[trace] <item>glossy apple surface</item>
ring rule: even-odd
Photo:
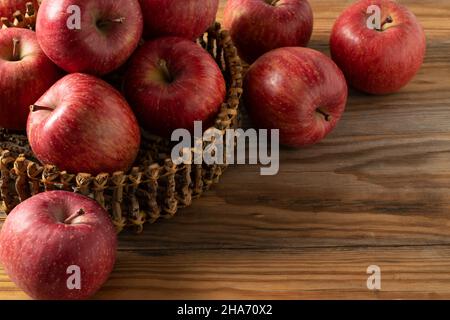
[[[141,5],[144,19],[144,38],[149,39],[166,36],[174,36],[181,37],[193,40],[202,35],[215,21],[219,4],[219,0],[139,0]]]
[[[173,131],[180,128],[184,128],[192,131],[194,127],[194,121],[202,121],[205,129],[212,124],[225,98],[226,88],[224,77],[214,59],[202,48],[190,40],[174,37],[166,37],[157,39],[146,43],[136,52],[132,58],[125,77],[124,86],[126,96],[143,127],[153,133],[169,138]]]
[[[339,17],[334,26],[330,42],[331,51],[333,59],[343,71],[350,85],[362,91],[372,94],[389,94],[397,91],[409,83],[419,70],[423,62],[426,49],[426,41],[423,29],[412,12],[397,2],[386,0],[365,0],[357,2],[351,6]],[[367,22],[370,16],[367,12],[371,5],[377,5],[381,10],[380,29],[369,28]]]
[[[298,46],[303,47],[307,45],[311,37],[313,26],[313,12],[307,0],[228,0],[224,16],[224,27],[228,29],[242,59],[249,63],[253,63],[260,56],[274,49],[284,47]]]
[[[332,60],[320,52],[306,48],[289,47],[277,49],[262,56],[252,65],[247,74],[244,83],[244,101],[251,118],[256,126],[263,129],[280,129],[280,142],[285,145],[293,147],[300,147],[315,144],[324,138],[335,128],[345,109],[348,92],[346,82],[342,73]]]
[[[86,299],[93,295],[107,280],[114,266],[116,257],[117,241],[116,231],[107,213],[100,205],[89,198],[73,193],[61,191],[53,191],[40,194],[20,204],[10,214],[4,224],[0,233],[0,260],[8,275],[15,284],[31,297],[35,299],[57,300]],[[68,277],[74,274],[70,266],[78,266],[81,289],[73,289],[77,283]]]
[[[59,169],[74,173],[89,173],[94,175],[101,173],[113,173],[117,171],[126,171],[133,163],[137,155],[140,144],[140,129],[136,119],[130,107],[121,94],[105,82],[92,76],[81,74],[71,74],[61,79],[44,94],[35,104],[28,118],[27,131],[29,142],[36,157],[44,164],[56,165]]]
[[[141,38],[143,25],[142,14],[137,0],[43,0],[38,15],[36,29],[38,40],[42,48],[48,57],[61,68],[70,73],[78,72],[99,75],[110,73],[122,65],[130,56],[136,48]],[[79,26],[75,25],[78,10],[72,10],[78,6],[81,19]]]
[[[25,130],[30,105],[32,104],[43,94],[60,78],[61,74],[59,70],[46,56],[39,46],[34,32],[26,29],[12,28],[0,30],[0,127],[16,130]]]

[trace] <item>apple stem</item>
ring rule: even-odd
[[[167,65],[167,62],[163,59],[161,59],[158,64],[160,68],[164,75],[165,79],[168,83],[172,83],[174,79],[173,78],[171,74]]]
[[[53,111],[55,110],[49,107],[42,106],[36,105],[31,105],[30,107],[30,111],[33,112],[46,110],[44,111]]]
[[[329,114],[319,108],[315,110],[317,111],[316,112],[323,116],[326,121],[329,122],[331,121],[332,117],[333,116]]]
[[[16,38],[13,38],[13,52],[12,57],[13,61],[17,61],[20,60],[20,54],[18,44],[19,46],[20,40]]]
[[[123,23],[125,21],[125,17],[120,17],[120,18],[108,20],[109,22],[118,23]]]
[[[85,211],[82,209],[79,210],[75,213],[68,217],[64,222],[64,224],[68,224],[74,220],[76,218],[80,216],[85,214]]]

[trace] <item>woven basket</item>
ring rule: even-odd
[[[172,218],[178,209],[191,205],[192,199],[198,197],[218,181],[227,165],[174,165],[170,157],[172,144],[166,140],[143,133],[140,153],[133,168],[128,172],[117,172],[113,174],[101,174],[94,176],[83,173],[68,173],[50,165],[41,165],[34,157],[25,134],[12,132],[0,128],[0,194],[4,212],[8,213],[19,203],[38,193],[53,190],[64,190],[76,192],[93,198],[109,212],[119,233],[126,227],[134,227],[136,232],[141,232],[145,223],[155,223],[159,218]],[[214,57],[225,77],[227,84],[227,96],[217,117],[214,127],[222,131],[238,127],[239,104],[242,91],[242,68],[240,60],[228,32],[221,29],[220,24],[217,23],[197,42]],[[33,29],[35,24],[35,10],[28,5],[26,16],[16,12],[12,20],[2,19],[2,28],[13,26]]]

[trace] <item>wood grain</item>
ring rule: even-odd
[[[281,171],[276,177],[261,177],[257,166],[242,166],[231,168],[225,175],[220,184],[174,219],[149,226],[143,235],[123,234],[116,268],[110,280],[96,298],[189,299],[243,298],[286,299],[419,298],[450,298],[450,18],[450,2],[445,0],[403,0],[418,16],[427,33],[428,51],[424,66],[411,84],[399,93],[383,97],[373,97],[352,91],[345,116],[339,126],[328,139],[316,146],[301,150],[283,149],[281,155]],[[328,39],[333,22],[342,10],[352,2],[348,0],[310,0],[315,13],[315,28],[311,47],[328,53]],[[374,263],[382,269],[382,290],[374,293],[366,288],[366,268]],[[0,299],[26,298],[0,270]],[[221,2],[221,13],[225,2]]]

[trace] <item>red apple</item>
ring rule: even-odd
[[[20,12],[24,14],[26,11],[26,4],[29,2],[33,3],[35,9],[39,8],[38,7],[38,3],[37,0],[0,0],[0,17],[5,17],[12,21],[13,14],[17,11],[22,11]]]
[[[100,75],[106,74],[120,67],[130,56],[136,48],[141,38],[143,25],[142,15],[138,0],[43,0],[38,15],[36,29],[38,40],[42,48],[49,58],[63,69],[70,73],[79,72]],[[80,19],[80,25],[76,24],[78,15]],[[78,13],[75,6],[80,8]]]
[[[350,85],[364,92],[374,94],[386,94],[396,92],[409,83],[419,70],[423,62],[426,48],[426,38],[423,30],[413,13],[405,7],[394,1],[386,0],[365,0],[357,2],[350,7],[339,17],[334,26],[330,42],[332,57],[344,73]],[[381,23],[378,30],[368,26],[368,21],[371,17],[371,13],[368,13],[368,8],[374,4],[381,9]]]
[[[307,0],[228,0],[224,16],[224,27],[228,29],[242,59],[249,63],[253,63],[260,56],[274,49],[284,47],[307,46],[311,36],[313,28],[313,15],[312,10]]]
[[[92,76],[81,74],[71,74],[60,80],[45,93],[34,105],[28,119],[27,130],[28,138],[33,151],[36,156],[42,163],[55,165],[61,169],[74,173],[82,172],[91,174],[108,173],[127,170],[135,160],[140,146],[140,129],[133,113],[128,104],[118,91],[105,82]]]
[[[144,19],[144,37],[148,39],[166,36],[177,36],[193,40],[200,36],[214,23],[218,9],[219,4],[219,0],[139,0],[141,5]]]
[[[0,127],[17,130],[25,130],[27,118],[29,113],[29,106],[33,103],[49,88],[60,78],[60,72],[56,66],[49,60],[39,46],[34,32],[26,29],[12,28],[0,30]]]
[[[105,283],[113,269],[116,257],[117,241],[116,231],[106,211],[96,202],[86,197],[73,193],[61,191],[54,191],[40,194],[20,204],[11,212],[3,226],[0,235],[0,260],[11,280],[33,299],[58,300],[86,299],[96,293],[101,286]]]
[[[346,82],[343,74],[331,59],[319,52],[311,49],[295,47],[277,49],[260,57],[250,68],[244,82],[244,101],[252,120],[261,129],[280,129],[280,142],[285,145],[295,147],[307,146],[318,142],[334,129],[344,112],[348,93]]]
[[[205,128],[212,124],[225,98],[226,92],[226,84],[220,69],[210,54],[192,41],[175,37],[165,37],[148,42],[138,50],[132,58],[125,77],[124,86],[126,96],[142,125],[149,131],[166,137],[171,135],[173,131],[179,128],[184,128],[192,131],[194,127],[194,121],[203,121]]]

